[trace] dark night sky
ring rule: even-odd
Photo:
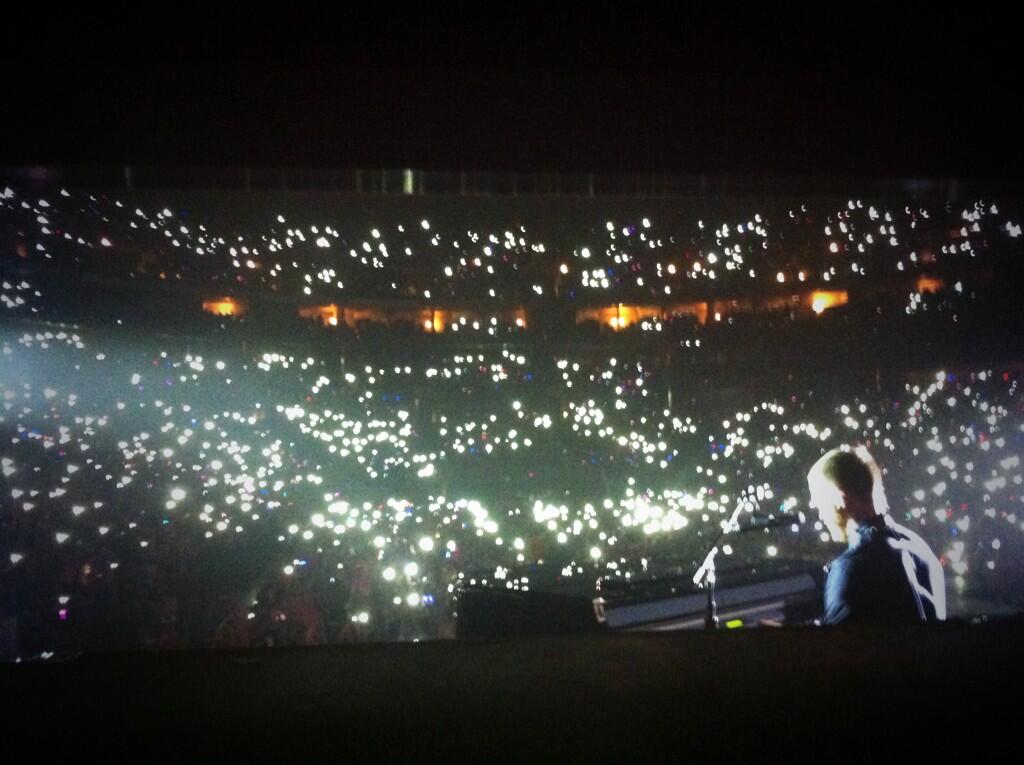
[[[993,11],[985,19],[931,8],[903,13],[837,6],[812,19],[745,12],[723,19],[706,12],[673,20],[601,17],[596,8],[551,11],[540,25],[507,5],[511,19],[480,15],[450,24],[423,11],[395,12],[383,21],[363,13],[312,18],[179,17],[176,11],[151,19],[99,18],[89,12],[54,20],[13,20],[0,55],[5,80],[0,164],[61,163],[371,167],[486,170],[925,176],[1020,177],[1023,166],[1015,135],[1021,78],[1011,59],[1019,34]]]

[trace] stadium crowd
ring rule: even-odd
[[[5,277],[0,285],[0,459],[3,649],[8,658],[136,648],[272,646],[453,637],[462,586],[593,591],[603,581],[698,565],[701,551],[735,510],[803,514],[800,525],[730,540],[723,553],[736,564],[767,559],[824,561],[835,551],[806,501],[805,470],[827,449],[842,442],[867,444],[884,469],[891,514],[920,533],[941,556],[951,590],[1019,608],[1024,559],[1021,369],[970,274],[999,259],[1018,256],[1020,228],[991,201],[934,212],[909,206],[891,210],[852,200],[842,209],[812,214],[801,204],[779,219],[752,212],[742,224],[696,221],[692,229],[662,229],[648,218],[555,235],[578,245],[546,244],[523,226],[456,233],[436,219],[359,231],[280,216],[263,229],[218,234],[198,219],[183,224],[171,209],[144,210],[110,195],[58,191],[50,201],[4,191],[0,216]],[[163,332],[134,325],[131,312],[111,303],[107,322],[73,316],[64,295],[47,291],[46,261],[92,275],[171,282],[182,291],[231,283],[303,299],[380,298],[397,292],[416,300],[479,299],[570,302],[599,291],[603,300],[634,300],[743,282],[843,284],[862,278],[878,295],[807,319],[783,311],[697,323],[690,319],[638,322],[620,332],[477,329],[427,338],[369,326],[356,332],[295,321],[304,333],[224,317],[182,317]],[[942,267],[947,260],[961,267],[946,289],[927,294],[883,289],[896,274]]]

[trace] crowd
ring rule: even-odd
[[[5,612],[18,614],[20,637],[28,652],[103,646],[280,643],[435,637],[451,633],[459,584],[480,582],[519,589],[580,579],[581,586],[691,559],[739,502],[746,509],[805,511],[803,472],[823,450],[843,440],[868,443],[886,468],[892,511],[941,550],[953,585],[1012,600],[1020,572],[1020,444],[1024,437],[1017,370],[979,368],[858,388],[764,386],[762,395],[731,405],[741,394],[668,384],[657,361],[636,356],[574,359],[506,353],[456,355],[433,364],[363,366],[267,351],[250,358],[231,352],[209,357],[174,347],[161,351],[111,334],[39,329],[5,334],[2,347],[2,489],[4,496]],[[826,558],[827,538],[810,513],[807,524],[736,553],[745,557]]]
[[[639,325],[586,345],[521,335],[482,345],[446,337],[395,342],[388,334],[327,345],[318,334],[280,337],[254,326],[246,334],[219,320],[206,333],[141,331],[129,321],[82,323],[60,312],[64,300],[22,277],[0,282],[0,568],[4,655],[24,658],[126,648],[269,646],[451,637],[465,585],[594,593],[601,581],[697,567],[702,549],[734,512],[795,512],[804,523],[729,540],[723,551],[730,565],[771,559],[825,561],[835,552],[807,503],[805,470],[826,450],[842,442],[867,444],[883,467],[891,514],[920,533],[940,555],[951,591],[1017,609],[1024,570],[1021,451],[1024,429],[1019,367],[972,290],[952,288],[935,295],[890,294],[806,321],[781,313],[698,325],[681,319],[654,330]],[[225,274],[222,256],[238,260],[237,274],[282,291],[317,251],[343,251],[343,234],[329,226],[303,232],[282,221],[246,245],[176,221],[175,213],[132,211],[105,195],[25,201],[7,191],[5,215],[33,215],[37,231],[6,218],[3,262],[115,255],[145,231],[158,260],[134,276],[197,279]],[[751,224],[701,233],[702,259],[652,281],[659,288],[706,279],[710,241],[737,242],[717,253],[724,261],[789,274],[773,253],[776,233],[807,253],[821,235],[801,208],[775,226],[753,215]],[[895,215],[855,202],[827,225],[840,251],[870,275],[904,251],[914,237],[949,226],[910,208],[869,254],[866,220],[891,229]],[[360,284],[357,265],[443,244],[439,223],[424,221],[405,232],[368,234],[380,247],[338,260],[338,291]],[[936,258],[971,258],[1002,237],[1012,253],[1019,232],[989,203],[965,211],[956,250],[930,250]],[[633,230],[612,226],[590,255],[575,251],[570,262],[620,257],[628,242],[648,242],[651,254],[625,262],[652,268],[669,236],[645,220]],[[528,261],[563,257],[522,233],[494,242],[482,234],[496,266],[491,284],[514,285],[502,268],[528,271]],[[441,270],[469,254],[470,237],[451,253],[409,261]],[[111,245],[75,236],[106,214]],[[468,285],[488,267],[462,264],[449,285]],[[542,285],[562,296],[588,288],[580,281],[560,286]],[[622,279],[596,286],[589,289],[627,289]],[[300,279],[311,289],[327,290],[327,281]]]
[[[5,188],[0,194],[0,231],[17,259],[136,280],[275,294],[320,303],[367,298],[410,299],[423,302],[470,300],[494,307],[554,298],[577,303],[668,301],[691,295],[751,293],[792,286],[843,287],[956,267],[982,268],[997,260],[1021,254],[1021,210],[984,199],[965,204],[875,204],[859,199],[775,204],[770,211],[718,211],[713,221],[688,212],[693,206],[679,203],[663,211],[664,221],[631,211],[615,217],[598,208],[569,211],[561,217],[504,209],[480,216],[474,225],[457,215],[425,217],[411,209],[367,211],[353,204],[314,202],[304,198],[280,201],[289,211],[273,215],[247,211],[247,198],[184,199],[173,206],[158,205],[142,194],[70,192],[60,188],[45,197]]]

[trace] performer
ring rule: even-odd
[[[821,520],[835,541],[848,543],[848,548],[829,565],[825,588],[824,624],[879,623],[909,623],[942,620],[946,617],[945,586],[942,567],[935,555],[920,536],[893,521],[889,514],[880,469],[866,449],[844,445],[828,452],[816,462],[807,475],[812,507],[817,509]]]

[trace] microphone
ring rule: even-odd
[[[758,530],[788,526],[795,524],[800,524],[804,522],[805,518],[802,513],[796,514],[782,513],[782,514],[760,517],[756,517],[748,524],[741,527],[740,531],[753,530]]]

